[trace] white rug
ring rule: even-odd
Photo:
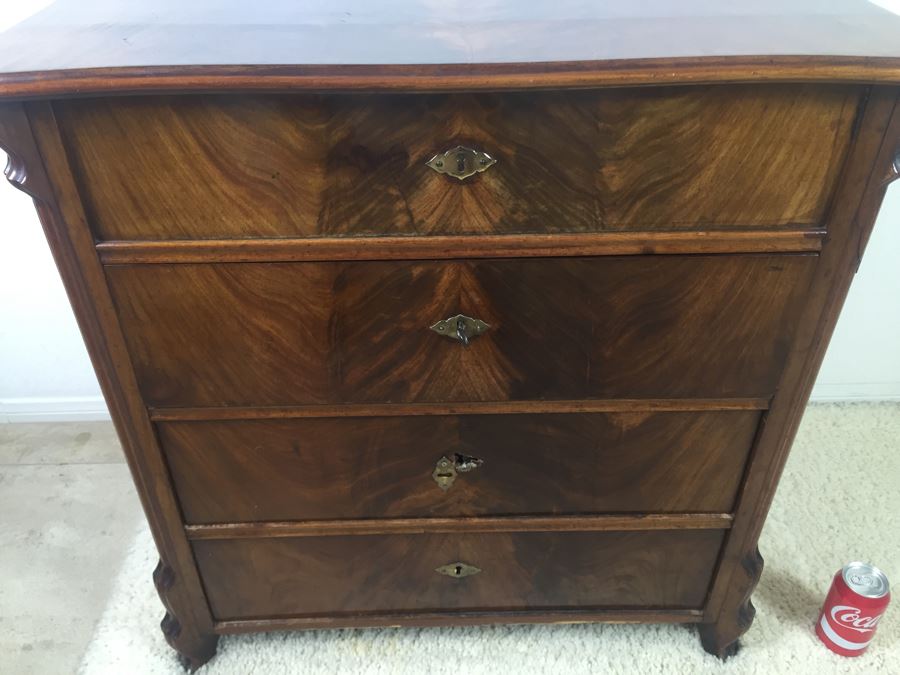
[[[199,673],[249,675],[362,673],[444,675],[517,675],[527,673],[720,673],[724,674],[837,673],[900,673],[900,599],[890,608],[867,655],[853,659],[839,657],[824,649],[811,630],[833,573],[844,563],[858,558],[878,564],[895,582],[900,579],[900,404],[811,406],[808,410],[759,546],[767,564],[753,599],[758,613],[738,655],[723,663],[703,652],[693,628],[682,626],[584,625],[564,626],[500,626],[440,629],[383,629],[303,632],[221,638],[218,655]],[[83,675],[164,674],[181,672],[176,657],[163,640],[158,624],[163,612],[150,579],[157,558],[146,530],[137,537],[79,670]]]

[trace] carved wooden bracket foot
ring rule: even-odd
[[[173,569],[160,560],[153,574],[153,581],[166,611],[165,615],[160,624],[162,632],[168,644],[176,651],[183,666],[190,672],[194,672],[210,660],[216,653],[219,636],[214,634],[203,633],[182,625],[170,606],[168,598],[168,592],[176,582],[176,576]]]
[[[743,574],[733,582],[736,591],[735,596],[738,600],[737,605],[725,606],[716,622],[701,624],[698,629],[702,646],[707,652],[725,660],[737,654],[740,648],[739,639],[751,626],[755,616],[755,609],[751,601],[751,595],[761,575],[764,564],[763,559],[757,548],[743,558],[740,569]]]
[[[726,660],[737,654],[741,650],[741,645],[737,636],[729,642],[730,636],[721,634],[717,628],[718,624],[701,624],[699,628],[699,632],[701,644],[704,650],[722,660]]]

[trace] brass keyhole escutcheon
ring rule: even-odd
[[[477,173],[484,172],[497,161],[487,153],[463,146],[458,146],[442,153],[438,153],[426,162],[427,166],[437,172],[457,179],[461,181]]]
[[[453,578],[462,578],[474,575],[480,573],[481,569],[463,562],[455,562],[436,568],[435,571],[443,575]]]
[[[468,472],[477,468],[483,464],[483,460],[479,458],[461,454],[462,453],[454,453],[451,457],[443,456],[438,460],[432,473],[432,477],[439,487],[446,492],[456,480],[458,474]]]
[[[457,340],[465,346],[469,346],[471,339],[481,335],[489,329],[490,325],[478,319],[460,314],[440,321],[429,327],[431,330],[446,337]]]
[[[452,485],[456,478],[457,474],[456,468],[450,459],[445,456],[439,459],[432,474],[434,480],[443,491],[447,491]]]

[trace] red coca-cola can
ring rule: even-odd
[[[861,562],[852,562],[836,573],[815,629],[817,635],[831,651],[844,656],[858,656],[866,651],[875,633],[879,622],[890,600],[889,584],[886,575],[874,565]]]

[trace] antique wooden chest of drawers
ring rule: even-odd
[[[656,621],[696,623],[705,649],[725,657],[754,617],[749,597],[762,569],[756,541],[821,358],[888,183],[900,173],[900,136],[898,20],[854,2],[841,17],[795,7],[762,20],[723,13],[691,18],[700,3],[680,3],[682,36],[662,39],[667,18],[564,1],[530,15],[509,2],[473,9],[465,20],[417,5],[365,10],[359,23],[266,2],[254,10],[268,21],[186,19],[163,25],[135,7],[101,26],[91,7],[56,8],[0,39],[0,143],[10,154],[7,178],[34,198],[108,402],[161,554],[155,582],[167,611],[162,627],[169,642],[196,668],[211,657],[221,634],[274,629],[509,622]]]

